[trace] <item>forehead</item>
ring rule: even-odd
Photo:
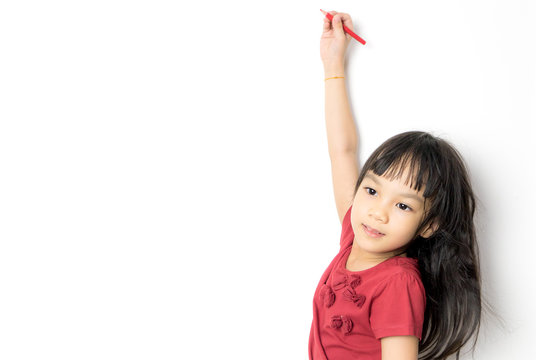
[[[391,181],[395,180],[404,184],[417,191],[425,188],[429,178],[429,168],[430,166],[428,157],[410,152],[402,153],[398,153],[395,151],[390,151],[388,154],[380,155],[372,160],[367,172],[380,177],[387,179]]]

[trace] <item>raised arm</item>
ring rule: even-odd
[[[333,187],[338,215],[341,222],[346,212],[353,202],[355,185],[358,177],[357,148],[357,131],[351,112],[346,87],[346,79],[344,69],[345,52],[351,36],[344,34],[341,21],[337,23],[337,19],[341,19],[347,27],[353,30],[351,19],[348,14],[331,11],[334,16],[332,25],[329,20],[324,19],[324,27],[321,39],[321,57],[324,65],[325,83],[325,113],[329,155],[331,163]],[[345,77],[343,78],[331,78],[333,77]]]

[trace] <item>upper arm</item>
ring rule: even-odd
[[[418,351],[419,339],[415,336],[409,335],[407,336],[390,336],[381,338],[381,360],[417,360],[418,356]]]
[[[333,188],[337,211],[341,224],[346,213],[349,208],[353,203],[355,186],[358,178],[358,170],[357,157],[355,152],[349,152],[347,153],[342,153],[330,156],[331,164]]]

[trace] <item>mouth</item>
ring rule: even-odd
[[[362,224],[364,230],[366,234],[372,237],[377,238],[378,238],[385,235],[377,230],[368,226],[364,224]]]

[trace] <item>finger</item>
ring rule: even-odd
[[[330,14],[333,16],[337,14],[339,12],[335,11],[329,11],[329,15]]]
[[[327,17],[323,17],[323,31],[324,33],[329,32],[332,28],[331,22]],[[328,13],[322,10],[321,10],[322,12],[327,14]]]
[[[334,15],[338,13],[335,11],[331,11],[327,12],[321,9],[320,10],[324,15],[324,20],[330,21],[332,21],[328,19],[326,15],[329,13],[329,14]]]
[[[332,25],[334,30],[335,36],[338,37],[345,37],[345,33],[343,29],[343,23],[341,18],[339,14],[335,14],[333,17]]]
[[[354,30],[353,25],[353,23],[350,15],[346,13],[338,13],[344,25],[349,28],[353,31]]]
[[[338,14],[340,16],[341,20],[341,29],[343,25],[347,27],[351,30],[354,31],[353,24],[351,18],[351,17],[348,13],[338,12],[333,10],[328,13],[334,16]],[[326,17],[324,17],[324,31],[326,31],[332,28],[333,28],[333,17],[331,21]],[[350,39],[350,35],[345,33],[346,37]],[[327,12],[321,9],[320,9],[324,14],[324,16]],[[328,28],[326,24],[329,24],[329,28]]]
[[[323,32],[327,32],[331,30],[331,23],[329,21],[325,21],[323,25]]]
[[[353,24],[351,17],[348,13],[338,12],[333,10],[328,12],[334,16],[337,14],[341,17],[342,23],[345,26],[349,28],[350,28],[350,30],[354,31]],[[331,22],[333,21],[331,21],[325,17],[324,18],[325,22],[326,20]],[[326,12],[324,11],[323,11],[324,13]]]

